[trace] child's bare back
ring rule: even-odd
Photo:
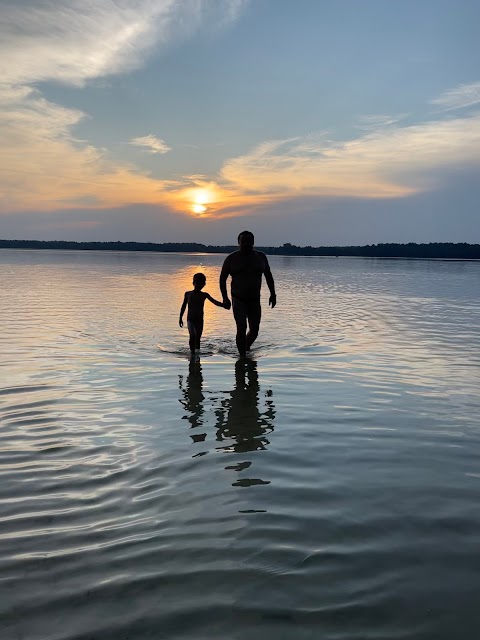
[[[205,300],[208,298],[211,298],[208,293],[194,289],[194,290],[185,292],[185,297],[187,301],[187,306],[188,310],[187,315],[187,320],[203,317]]]
[[[224,307],[223,303],[218,301],[202,290],[206,283],[206,276],[202,273],[196,273],[193,277],[194,290],[185,292],[179,319],[179,326],[183,328],[183,316],[186,308],[188,307],[187,318],[187,325],[189,332],[189,346],[192,353],[200,349],[200,340],[203,332],[204,312],[204,304],[207,299],[217,306]]]

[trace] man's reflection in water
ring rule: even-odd
[[[181,389],[183,398],[179,400],[188,414],[183,417],[189,421],[191,428],[197,428],[203,426],[204,422],[204,408],[203,403],[205,398],[203,392],[203,379],[201,363],[199,359],[191,358],[189,365],[189,372],[185,382],[182,375],[179,376],[179,388]],[[190,436],[194,442],[201,442],[205,440],[207,433],[195,433]]]
[[[228,445],[220,447],[226,451],[232,451],[239,453],[266,449],[269,442],[267,435],[273,431],[273,423],[275,416],[275,408],[273,402],[271,389],[265,392],[265,407],[262,413],[259,408],[259,397],[260,391],[256,361],[249,359],[239,359],[235,366],[235,387],[230,393],[230,397],[223,401],[221,405],[215,412],[217,418],[216,429],[217,427],[216,437],[218,441],[231,441]],[[249,486],[253,484],[267,484],[268,482],[253,478],[236,481],[235,486]],[[226,469],[240,471],[249,467],[252,463],[243,461],[234,465],[227,466]]]
[[[186,412],[183,418],[189,421],[191,429],[201,428],[201,432],[190,433],[193,442],[204,442],[207,435],[204,431],[209,414],[215,417],[216,440],[225,444],[216,449],[226,452],[245,453],[250,451],[265,450],[269,444],[268,436],[273,430],[273,424],[276,412],[272,397],[272,390],[267,390],[261,394],[263,402],[260,409],[260,388],[256,361],[244,358],[238,360],[235,365],[235,387],[227,394],[210,394],[208,398],[211,406],[205,415],[202,367],[199,360],[191,359],[187,378],[179,375],[179,387],[182,393],[180,401]],[[256,484],[269,484],[266,481],[254,478],[240,478],[233,486],[248,486]],[[240,472],[250,467],[252,462],[244,460],[224,467],[228,470]],[[205,455],[207,451],[199,452],[194,457]]]

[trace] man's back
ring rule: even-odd
[[[269,268],[267,257],[263,252],[252,249],[249,253],[237,251],[229,255],[225,260],[222,271],[226,272],[226,275],[231,275],[231,292],[233,297],[244,300],[258,300],[260,295],[262,276]]]
[[[228,309],[233,305],[233,313],[237,328],[236,343],[240,356],[244,357],[258,336],[261,319],[261,307],[260,296],[262,280],[264,274],[270,293],[269,303],[273,309],[276,303],[275,285],[267,257],[263,252],[254,250],[254,234],[249,231],[242,231],[238,237],[239,250],[229,255],[224,261],[220,275],[219,284],[222,293],[224,306]],[[231,286],[232,302],[228,299],[227,286],[227,279],[231,275]]]

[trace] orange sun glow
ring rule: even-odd
[[[207,207],[204,205],[199,203],[195,203],[192,205],[192,209],[193,213],[201,215],[202,214],[207,210]]]
[[[193,202],[191,206],[192,212],[198,215],[204,214],[207,210],[207,205],[211,200],[211,194],[207,189],[203,188],[198,188],[193,190],[191,195]]]

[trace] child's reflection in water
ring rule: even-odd
[[[191,428],[201,427],[204,423],[204,416],[205,410],[203,404],[205,397],[203,393],[203,379],[201,363],[199,359],[191,358],[189,365],[189,372],[185,382],[182,375],[179,376],[179,386],[182,391],[183,399],[179,400],[187,412],[184,417],[190,424]],[[196,433],[190,436],[194,442],[200,442],[205,440],[207,433]]]

